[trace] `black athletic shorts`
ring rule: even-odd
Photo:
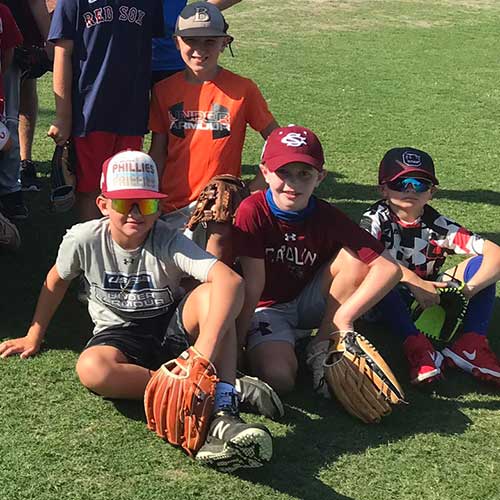
[[[126,356],[130,363],[139,365],[149,369],[155,370],[168,360],[176,358],[190,346],[189,338],[182,321],[182,312],[188,294],[177,305],[173,305],[169,311],[161,316],[135,321],[125,326],[106,329],[93,336],[86,345],[85,349],[95,346],[104,345],[114,346]]]

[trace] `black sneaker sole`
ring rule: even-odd
[[[37,186],[33,185],[28,185],[30,186],[23,186],[21,187],[21,191],[26,192],[40,192],[41,190],[41,188]]]
[[[196,460],[206,465],[214,467],[223,472],[232,472],[241,468],[257,468],[262,466],[271,459],[273,450],[272,439],[268,432],[258,428],[248,428],[239,433],[230,440],[224,444],[223,449],[219,451],[201,448],[196,456]]]

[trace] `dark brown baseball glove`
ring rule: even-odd
[[[193,231],[199,223],[211,221],[221,223],[233,223],[236,210],[243,199],[250,195],[250,191],[244,182],[237,177],[228,174],[215,176],[210,181],[200,194],[196,205],[187,224],[187,228]]]

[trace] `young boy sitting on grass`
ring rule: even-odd
[[[338,209],[329,203],[314,196],[313,191],[326,176],[322,146],[313,131],[299,126],[290,126],[276,129],[270,134],[264,149],[260,168],[269,188],[265,191],[255,193],[242,202],[238,210],[235,225],[235,237],[245,283],[245,301],[237,322],[240,345],[246,347],[246,358],[250,371],[282,393],[293,390],[297,372],[297,360],[294,346],[301,329],[319,328],[317,335],[311,339],[307,351],[307,362],[313,372],[314,389],[328,398],[328,392],[323,381],[323,362],[326,356],[330,333],[339,330],[353,330],[355,320],[375,304],[398,282],[401,275],[397,265],[384,255],[383,247]]]
[[[441,377],[443,369],[443,354],[449,365],[458,367],[478,378],[500,384],[500,365],[487,340],[487,332],[494,305],[496,281],[500,278],[500,247],[470,231],[454,221],[442,215],[429,205],[438,184],[433,161],[428,153],[414,148],[392,148],[384,155],[379,168],[379,185],[383,199],[375,203],[362,217],[361,226],[381,242],[399,264],[403,273],[402,284],[385,296],[376,308],[391,328],[403,341],[403,348],[409,364],[411,382],[415,384],[430,383]],[[414,298],[424,308],[439,303],[438,288],[444,286],[452,277],[465,283],[463,294],[470,300],[462,328],[462,335],[440,352],[435,350],[429,339],[420,332],[412,320],[409,307]],[[454,254],[472,256],[444,274],[439,274],[447,256]]]
[[[160,169],[162,191],[168,195],[162,203],[163,218],[171,225],[183,229],[202,190],[214,176],[221,174],[241,175],[241,160],[247,124],[260,133],[265,140],[277,124],[256,84],[252,81],[222,68],[219,64],[219,56],[234,39],[226,33],[228,26],[218,8],[208,2],[194,2],[183,9],[178,18],[174,35],[176,45],[186,66],[184,70],[156,84],[153,89],[149,124],[152,134],[150,153]],[[210,222],[202,239],[207,235],[206,249],[229,265],[232,261],[231,242],[231,225]],[[250,185],[251,190],[262,189],[265,185],[260,175]]]
[[[192,344],[205,357],[215,364],[220,381],[217,385],[214,414],[206,443],[198,453],[197,458],[215,466],[236,468],[260,466],[272,456],[272,439],[265,426],[245,424],[239,417],[235,387],[236,357],[236,343],[235,320],[242,307],[244,292],[242,279],[228,267],[203,250],[176,230],[169,230],[159,218],[159,201],[166,196],[159,192],[156,166],[151,158],[143,152],[127,150],[117,154],[104,162],[101,183],[101,193],[96,202],[104,217],[73,226],[64,237],[55,264],[49,272],[42,288],[31,325],[25,337],[1,342],[0,355],[4,357],[18,353],[24,359],[38,352],[51,319],[73,279],[83,273],[90,285],[88,305],[90,315],[95,325],[93,336],[78,359],[76,370],[82,385],[106,398],[141,399],[153,371],[168,360],[175,358]],[[181,299],[177,294],[180,277],[185,273],[204,283]]]

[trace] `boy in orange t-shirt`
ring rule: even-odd
[[[214,5],[204,2],[195,2],[184,8],[178,18],[174,35],[177,46],[186,65],[186,69],[156,84],[153,91],[150,114],[149,126],[153,134],[150,153],[161,171],[161,190],[168,196],[162,203],[162,211],[168,215],[164,219],[179,228],[184,226],[200,193],[213,176],[221,174],[241,175],[241,159],[247,123],[265,138],[278,126],[257,86],[254,82],[222,68],[218,63],[219,55],[233,39],[227,33],[228,26],[219,10]],[[220,258],[225,258],[222,241],[223,237],[220,228],[211,223],[207,230],[208,235],[207,250]],[[265,187],[262,176],[258,174],[250,184],[251,191]]]

